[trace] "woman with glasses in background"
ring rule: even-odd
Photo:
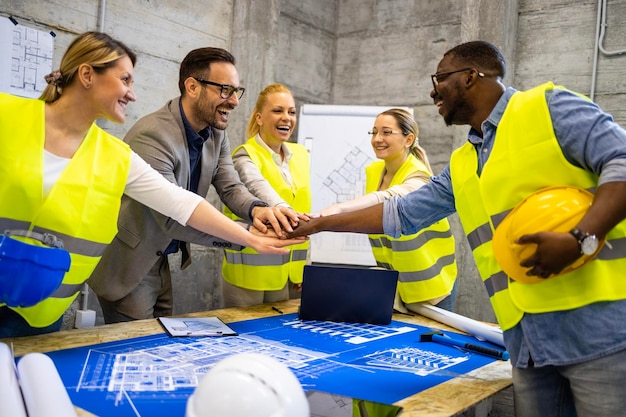
[[[272,207],[289,207],[297,213],[308,213],[311,209],[311,201],[309,156],[307,151],[302,145],[288,142],[296,126],[296,108],[294,99],[289,89],[281,84],[271,84],[260,93],[249,120],[246,132],[247,142],[233,151],[233,163],[242,181],[250,191]],[[245,306],[264,303],[289,300],[290,283],[296,291],[300,289],[308,248],[308,241],[291,246],[289,255],[261,254],[252,248],[236,249],[226,247],[222,270],[223,276],[223,294],[225,307]],[[225,213],[235,220],[238,219],[225,207]]]
[[[378,266],[399,271],[398,295],[407,308],[411,310],[411,304],[426,302],[453,312],[455,306],[457,267],[454,254],[455,244],[448,221],[444,219],[417,233],[395,239],[385,235],[370,234],[369,238],[373,253]],[[320,211],[315,215],[324,216],[357,210],[375,205],[395,195],[403,196],[427,183],[432,173],[425,150],[418,144],[418,125],[409,112],[403,109],[393,108],[379,114],[370,133],[373,150],[379,159],[366,167],[366,194],[358,198],[349,201],[338,203]]]

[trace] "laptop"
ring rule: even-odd
[[[304,320],[381,324],[385,325],[391,323],[398,276],[398,272],[392,270],[349,267],[341,267],[314,265],[305,265],[304,270],[299,315],[299,319]]]

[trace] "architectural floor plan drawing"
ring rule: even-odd
[[[399,349],[390,349],[368,355],[361,360],[367,365],[381,369],[394,370],[413,373],[422,376],[426,376],[440,371],[468,360],[468,357],[454,357],[417,348],[403,348]]]
[[[327,158],[326,165],[330,170],[324,173],[320,172],[320,179],[312,181],[313,205],[312,213],[334,204],[350,200],[363,195],[365,188],[365,167],[373,161],[371,154],[358,146],[353,146],[342,154],[338,152],[331,158]],[[344,263],[371,266],[376,264],[370,249],[367,234],[343,233],[339,234],[327,232],[323,232],[310,236],[311,257],[314,262],[335,263],[339,264]]]
[[[295,313],[228,324],[240,335],[219,337],[172,337],[162,334],[59,351],[49,353],[57,368],[74,404],[100,417],[115,416],[146,416],[163,415],[183,417],[187,400],[203,376],[215,363],[233,354],[252,351],[270,356],[287,365],[298,379],[305,390],[315,390],[389,404],[489,363],[492,359],[478,355],[470,355],[448,346],[419,342],[419,335],[429,329],[419,326],[394,321],[388,326],[343,323],[300,321]]]
[[[394,106],[366,106],[303,104],[300,108],[300,114],[298,120],[298,142],[307,148],[310,154],[312,205],[312,212],[315,213],[333,204],[349,200],[362,195],[365,190],[365,167],[377,159],[371,144],[371,137],[368,133],[372,128],[378,114]],[[333,233],[323,232],[311,235],[310,250],[312,262],[349,265],[376,266],[366,235],[353,233]],[[402,108],[412,113],[412,109],[406,107]]]
[[[284,324],[288,326],[305,331],[309,331],[313,333],[324,334],[334,338],[343,339],[346,343],[353,344],[359,344],[368,342],[409,332],[415,331],[415,328],[407,326],[401,327],[390,327],[367,324],[341,323],[333,322],[308,321],[295,320]]]
[[[121,348],[103,349],[92,349],[84,366],[84,372],[76,387],[77,391],[94,389],[107,391],[115,394],[121,391],[136,393],[148,392],[161,393],[163,398],[167,398],[169,393],[182,389],[196,387],[201,377],[218,361],[236,353],[251,352],[262,353],[277,359],[295,371],[305,368],[315,361],[328,355],[287,346],[279,342],[265,341],[254,337],[237,336],[213,338],[156,339],[151,342],[141,341],[137,344],[136,349],[128,352],[130,345],[125,345]],[[306,373],[311,375],[311,369]]]
[[[0,91],[22,96],[35,98],[40,96],[46,85],[44,77],[52,71],[53,51],[53,36],[49,33],[17,24],[6,18],[2,17],[0,21],[0,58]]]
[[[150,343],[139,342],[135,350],[128,351],[133,344],[126,344],[110,349],[92,349],[84,366],[85,370],[75,390],[94,389],[100,390],[105,389],[111,393],[126,392],[161,392],[165,394],[184,388],[194,388],[202,377],[214,363],[233,354],[247,352],[255,352],[271,356],[290,367],[293,371],[307,377],[317,377],[317,361],[329,358],[332,354],[297,348],[275,341],[261,339],[254,335],[244,335],[237,337],[199,338],[176,338],[164,340],[158,339]],[[356,345],[409,332],[414,332],[416,328],[405,326],[388,328],[383,326],[294,320],[283,323],[286,328],[296,329],[304,333],[324,335]],[[322,364],[322,373],[333,366],[332,362]]]
[[[372,158],[358,147],[354,147],[350,152],[345,155],[341,165],[330,171],[325,178],[322,179],[322,183],[327,190],[329,195],[326,202],[328,205],[353,199],[362,195],[365,189],[365,167],[372,162]]]

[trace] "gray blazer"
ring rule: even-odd
[[[242,247],[201,232],[189,226],[185,227],[176,221],[153,210],[124,195],[122,199],[118,225],[118,232],[87,282],[97,295],[112,302],[124,297],[136,287],[163,253],[172,239],[215,247]],[[142,118],[131,128],[124,139],[138,155],[170,181],[188,190],[190,183],[189,152],[178,98],[168,101],[161,109]],[[249,219],[249,211],[257,198],[246,189],[233,166],[229,142],[225,131],[211,128],[211,137],[204,143],[201,160],[201,175],[198,187],[198,194],[204,196],[208,193],[210,185],[214,186],[222,202],[241,218]],[[188,266],[190,262],[188,243],[183,249],[182,268]]]

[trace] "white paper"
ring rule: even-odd
[[[302,104],[298,120],[298,142],[306,147],[310,156],[312,205],[311,212],[315,213],[333,204],[351,200],[362,195],[365,191],[365,167],[377,158],[371,145],[371,136],[367,133],[372,127],[378,114],[395,106],[330,105]],[[367,234],[321,232],[310,236],[310,254],[311,262],[350,265],[375,266],[376,262],[372,253]],[[401,107],[412,113],[412,108]]]
[[[466,332],[481,340],[487,341],[504,347],[503,334],[500,327],[486,324],[481,322],[428,304],[422,304],[416,303],[408,306],[410,310],[429,318],[455,328]]]
[[[11,349],[4,343],[0,343],[0,416],[22,417],[26,417],[26,412],[23,401],[22,396],[16,374],[15,363]]]
[[[8,18],[0,17],[0,91],[25,97],[38,98],[46,86],[44,76],[52,72],[52,66],[54,46],[54,38],[50,33],[25,26],[20,24],[16,25]]]
[[[63,383],[53,362],[47,355],[40,353],[29,353],[20,359],[17,366],[20,384],[24,401],[29,417],[78,417]]]
[[[158,319],[170,336],[178,337],[183,336],[237,336],[236,332],[216,317],[196,318],[175,318],[159,317]]]

